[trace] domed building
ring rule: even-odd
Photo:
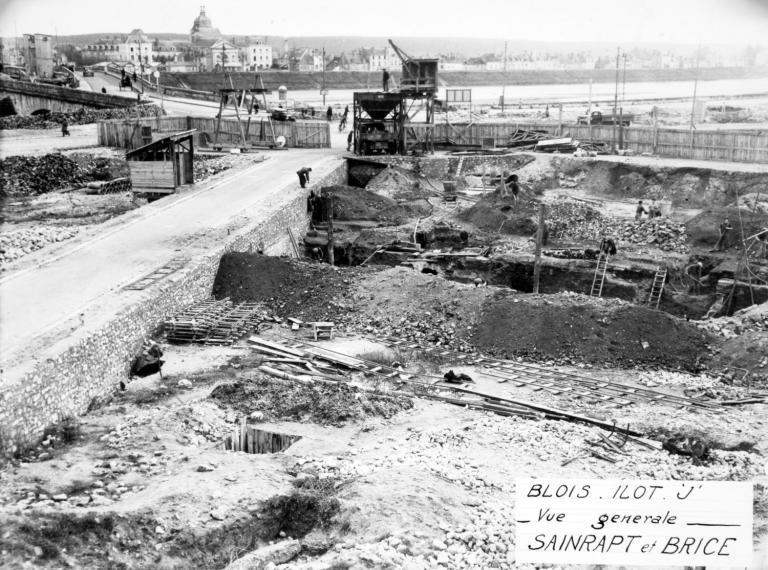
[[[210,19],[205,12],[205,6],[201,6],[200,13],[194,22],[190,32],[190,39],[192,44],[210,43],[221,38],[222,35],[218,28],[214,28]]]

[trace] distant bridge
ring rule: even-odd
[[[69,112],[78,110],[84,107],[97,109],[130,107],[138,102],[136,98],[119,95],[107,94],[45,84],[5,79],[0,79],[0,100],[10,98],[18,115],[29,115],[36,111],[44,109],[53,112]]]

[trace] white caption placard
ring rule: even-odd
[[[568,479],[516,479],[516,557],[518,562],[545,563],[600,564],[737,566],[748,567],[752,566],[753,490],[750,482]]]

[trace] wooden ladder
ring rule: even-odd
[[[301,256],[297,241],[293,232],[291,228],[289,227],[287,231],[288,231],[288,233],[293,250],[297,258],[301,258]]]
[[[594,276],[590,296],[601,297],[606,272],[608,263],[606,254],[600,253],[598,258]]]
[[[648,298],[647,304],[652,307],[658,309],[663,291],[667,275],[667,271],[666,267],[659,267],[656,272]]]

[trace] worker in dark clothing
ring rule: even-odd
[[[730,223],[727,216],[720,225],[719,230],[720,236],[716,245],[715,250],[720,251],[724,251],[727,247],[728,237],[733,228]]]
[[[387,69],[383,69],[382,78],[382,82],[383,92],[387,92],[389,88],[389,83],[390,75]]]
[[[347,152],[350,152],[353,143],[354,137],[354,132],[355,131],[351,130],[348,135],[347,138]]]
[[[316,198],[316,196],[313,190],[311,190],[307,198],[307,211],[312,217],[315,206]]]
[[[612,238],[603,237],[600,244],[600,252],[608,256],[611,255],[616,255],[617,249],[615,242]]]
[[[636,208],[635,219],[636,221],[640,221],[642,219],[642,215],[648,213],[643,204],[643,200],[639,200]]]
[[[105,94],[107,93],[107,91],[105,87],[102,87],[101,90],[102,93]]]
[[[700,261],[687,265],[684,270],[685,275],[689,278],[691,284],[688,291],[693,294],[699,294],[702,283],[703,263]]]
[[[305,188],[307,182],[309,182],[309,173],[313,170],[310,168],[304,167],[297,171],[297,175],[298,175],[301,188]]]
[[[333,114],[333,110],[331,106],[328,106],[326,114],[327,118],[327,120],[330,122],[332,120]]]
[[[66,120],[62,120],[62,136],[70,136],[70,133],[68,129],[68,124]]]
[[[132,75],[132,79],[135,84],[138,80],[138,78],[136,72],[134,71]]]
[[[515,200],[517,200],[520,191],[520,187],[518,183],[518,174],[512,174],[507,178],[506,184],[508,189],[511,193]]]

